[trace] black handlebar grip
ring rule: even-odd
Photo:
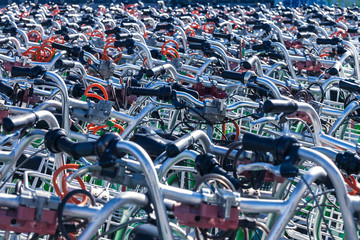
[[[209,43],[205,42],[203,43],[191,43],[189,44],[189,48],[193,50],[201,50],[203,51],[210,48],[211,45]]]
[[[124,47],[128,48],[132,46],[135,42],[133,39],[127,39],[123,41],[116,41],[114,42],[114,46],[118,48]]]
[[[310,38],[312,35],[309,33],[300,33],[300,31],[297,35],[297,39],[308,38]]]
[[[285,18],[293,19],[294,15],[294,14],[290,12],[286,12],[285,14],[285,12],[280,15],[283,17],[287,17]]]
[[[277,139],[267,138],[269,137],[263,137],[250,133],[245,133],[243,136],[242,141],[244,151],[245,150],[257,151],[266,152],[273,152],[276,148]]]
[[[162,30],[169,30],[173,28],[173,25],[168,23],[166,24],[158,24],[155,29],[155,31]]]
[[[357,33],[355,34],[357,34],[358,32],[358,28],[349,28],[347,32],[351,34]]]
[[[9,39],[7,38],[4,38],[0,39],[0,45],[3,45],[8,43],[9,41]]]
[[[355,15],[347,15],[344,17],[348,20],[353,20],[358,21],[359,17]]]
[[[271,26],[268,24],[260,24],[262,25],[257,25],[253,26],[253,30],[262,30],[260,29],[267,31],[271,31]]]
[[[195,143],[195,139],[193,138],[191,134],[187,134],[183,136],[175,141],[170,143],[166,145],[166,150],[165,150],[167,157],[175,157],[192,145]]]
[[[189,36],[188,38],[187,36],[187,40],[188,42],[197,43],[205,43],[206,41],[207,40],[202,37],[193,37]]]
[[[293,20],[283,20],[282,23],[285,24],[292,24],[293,22]]]
[[[51,27],[53,23],[49,18],[48,20],[46,20],[40,23],[43,27]]]
[[[342,89],[352,92],[356,93],[357,91],[359,94],[360,90],[360,85],[356,83],[351,81],[341,80],[339,82],[339,88]]]
[[[131,95],[144,96],[157,96],[158,92],[158,90],[156,89],[150,89],[138,87],[128,87],[127,90],[127,95]]]
[[[30,127],[34,125],[38,120],[38,119],[35,113],[28,113],[30,114],[18,115],[10,117],[4,118],[2,122],[3,128],[6,132],[11,132],[24,128]]]
[[[14,91],[12,87],[8,86],[5,84],[1,82],[0,83],[0,92],[4,93],[6,96],[10,97],[12,96]]]
[[[264,113],[283,113],[281,112],[288,113],[292,113],[296,111],[297,111],[298,107],[297,103],[295,101],[289,100],[266,100],[263,106],[263,109]]]
[[[85,88],[81,85],[83,84],[74,84],[72,85],[71,85],[68,91],[69,95],[74,98],[78,99],[82,97],[85,92]]]
[[[315,26],[310,25],[305,27],[300,27],[298,28],[298,32],[316,32],[316,30]]]
[[[116,34],[115,36],[116,40],[127,39],[134,37],[133,36],[133,34],[123,33],[121,34]]]
[[[120,32],[120,28],[119,27],[115,27],[115,28],[108,30],[105,31],[105,34],[109,35],[112,34],[116,34]]]
[[[53,129],[48,131],[45,135],[44,139],[45,145],[52,153],[56,153],[63,152],[77,159],[83,156],[91,156],[96,154],[96,150],[97,144],[96,142],[88,142],[76,143],[67,137],[66,138],[67,135],[64,129],[58,128],[60,129]]]
[[[336,26],[337,25],[336,22],[332,21],[328,21],[324,22],[320,22],[319,24],[323,26]]]
[[[252,49],[256,51],[267,50],[269,50],[271,47],[271,42],[269,41],[264,41],[262,44],[258,45],[256,45],[252,46]]]
[[[18,28],[12,27],[10,28],[4,28],[3,31],[4,34],[8,34],[6,33],[12,34],[16,33],[17,29]]]
[[[257,57],[255,56],[253,56],[247,59],[247,60],[242,63],[243,67],[248,70],[252,68],[253,64],[254,64]]]
[[[252,20],[250,21],[246,21],[246,25],[256,25],[261,24],[261,21],[257,20]]]
[[[94,55],[94,54],[99,53],[93,48],[94,47],[90,45],[86,45],[82,47],[82,51],[83,50],[90,53]]]
[[[213,36],[214,37],[225,39],[229,40],[230,41],[232,37],[232,35],[230,34],[214,33]]]
[[[57,60],[54,66],[56,69],[65,68],[67,69],[75,67],[75,62],[71,60],[64,60],[61,59]]]
[[[224,70],[221,75],[223,78],[228,79],[238,80],[242,82],[244,82],[245,78],[246,72],[241,73],[233,71],[225,70]]]
[[[21,18],[22,23],[23,22],[30,23],[31,21],[31,19],[25,18]]]
[[[266,55],[271,59],[279,60],[283,60],[286,58],[281,54],[276,53],[272,52],[270,52]]]
[[[341,39],[337,38],[329,39],[321,38],[317,38],[316,43],[319,44],[334,45],[336,45],[341,42]]]
[[[21,67],[13,66],[11,70],[11,76],[14,77],[26,77],[35,78],[42,74],[46,71],[44,67],[42,66],[37,66],[30,68],[25,68]]]
[[[329,74],[333,76],[338,75],[342,64],[343,63],[337,62],[329,69]]]
[[[158,99],[166,101],[168,101],[171,99],[172,93],[172,88],[169,86],[163,86],[163,87],[156,89],[149,89],[137,87],[128,87],[127,90],[127,95],[147,96],[154,96],[158,97]]]
[[[23,26],[24,28],[28,28],[32,29],[36,28],[36,25],[34,24],[25,23]]]
[[[64,39],[66,42],[70,40],[73,40],[79,38],[80,35],[78,34],[68,34],[70,35],[66,35],[65,34]]]
[[[72,51],[72,47],[67,46],[57,43],[52,43],[52,48],[58,49],[59,50],[63,50],[68,52]]]
[[[264,50],[264,45],[262,44],[258,45],[256,45],[252,46],[252,49],[256,51]]]

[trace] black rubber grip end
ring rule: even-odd
[[[6,132],[11,132],[24,128],[33,126],[37,121],[38,120],[36,114],[34,113],[29,113],[29,114],[13,116],[11,117],[4,118],[2,122],[3,128]]]
[[[297,111],[298,107],[297,103],[293,101],[281,100],[266,100],[263,106],[263,109],[264,113],[283,113],[281,112],[288,113],[292,113],[296,111]]]

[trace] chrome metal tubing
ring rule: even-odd
[[[155,209],[157,225],[159,229],[160,236],[162,236],[162,240],[169,240],[173,239],[171,230],[170,228],[166,210],[165,208],[163,194],[160,189],[160,185],[156,171],[152,161],[146,151],[137,144],[133,142],[125,141],[119,141],[116,145],[116,151],[119,153],[127,153],[134,157],[140,162],[145,178],[146,183],[149,190],[150,197]],[[89,239],[88,237],[83,239]]]
[[[89,220],[89,224],[82,233],[78,239],[79,240],[89,240],[95,235],[97,231],[110,215],[115,211],[126,204],[135,204],[139,206],[145,206],[148,202],[146,195],[140,193],[132,192],[123,192],[120,197],[115,198],[111,200],[107,203],[99,210],[95,211],[96,214],[91,216]],[[67,207],[64,212],[64,216],[66,213],[66,216],[70,215],[69,212],[75,212],[68,209],[71,207]],[[84,211],[85,215],[89,211]],[[79,215],[77,216],[81,216],[81,210]],[[170,232],[171,234],[171,229]],[[167,238],[170,239],[172,238]]]

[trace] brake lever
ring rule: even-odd
[[[280,113],[280,114],[274,117],[264,117],[251,122],[250,123],[251,127],[252,126],[259,124],[272,123],[277,124],[283,121],[284,113]]]

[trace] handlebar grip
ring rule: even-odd
[[[79,38],[80,35],[78,33],[76,34],[72,34],[66,35],[65,34],[64,39],[67,43],[67,41],[72,40]]]
[[[35,113],[28,113],[30,114],[18,115],[10,117],[4,118],[2,122],[3,128],[6,132],[10,132],[18,130],[24,128],[30,127],[34,125],[37,121],[38,119]]]
[[[206,39],[202,37],[193,37],[189,36],[188,38],[187,36],[187,40],[188,42],[197,43],[205,43],[206,41]]]
[[[360,85],[354,82],[347,80],[348,81],[344,80],[340,80],[339,83],[339,88],[342,89],[352,92],[360,92]]]
[[[88,142],[76,143],[72,141],[68,138],[64,129],[54,129],[50,130],[46,133],[44,138],[45,144],[45,145],[51,152],[56,153],[63,152],[77,159],[78,158],[84,156],[88,156],[95,155],[96,153],[96,142]]]
[[[5,84],[1,82],[0,83],[0,92],[4,93],[6,96],[10,97],[12,96],[14,91],[12,87],[8,86]]]
[[[271,42],[269,41],[264,41],[266,42],[261,43],[263,44],[257,45],[252,46],[252,49],[256,51],[267,50],[271,48]]]
[[[57,69],[63,68],[67,68],[67,69],[75,67],[75,62],[71,60],[64,60],[60,59],[58,60],[57,60],[54,66]]]
[[[270,52],[266,55],[271,59],[282,60],[286,58],[283,56],[283,55],[271,52]]]
[[[144,96],[157,96],[158,92],[157,89],[150,89],[138,87],[128,87],[127,90],[127,95],[131,95]]]
[[[8,43],[9,41],[9,39],[7,38],[4,38],[0,39],[0,45],[3,45]]]
[[[277,139],[267,138],[269,137],[263,137],[250,133],[246,133],[243,135],[242,142],[244,150],[258,151],[265,152],[273,152],[276,148]]]
[[[311,36],[311,34],[307,33],[300,33],[300,31],[297,35],[297,39],[308,38],[312,37]]]
[[[12,27],[10,28],[5,28],[1,31],[5,34],[8,34],[6,33],[12,34],[16,33],[17,29],[18,28]]]
[[[44,20],[46,21],[39,23],[44,27],[51,27],[53,23],[52,22],[49,18],[48,20]]]
[[[204,49],[204,45],[200,43],[190,43],[189,46],[190,49],[195,50],[203,50]]]
[[[74,84],[72,85],[71,85],[68,91],[69,95],[72,97],[77,99],[81,98],[81,95],[82,97],[85,91],[85,88],[81,85],[83,84]]]
[[[159,21],[160,23],[164,23],[165,21],[165,23],[174,22],[174,19],[171,17],[160,17]]]
[[[251,69],[257,57],[255,56],[253,56],[247,59],[247,60],[242,63],[243,67],[248,70]]]
[[[347,32],[351,34],[355,33],[358,34],[358,28],[349,28]]]
[[[21,18],[21,21],[27,23],[31,22],[31,20],[26,18]]]
[[[329,74],[333,76],[336,75],[338,75],[342,64],[341,62],[336,62],[329,70]]]
[[[261,21],[259,20],[250,20],[252,21],[247,20],[246,23],[246,25],[256,25],[261,24]]]
[[[46,71],[44,67],[42,66],[37,66],[30,68],[21,67],[13,66],[11,70],[11,76],[14,77],[26,77],[35,78],[40,75],[44,73]]]
[[[300,27],[298,28],[298,32],[316,32],[316,30],[315,26],[310,25],[305,27]]]
[[[325,22],[320,22],[319,25],[326,26],[336,26],[337,25],[336,22],[332,21],[329,21]]]
[[[317,38],[316,43],[319,44],[334,45],[336,45],[341,42],[341,39],[337,38],[329,39],[321,38]]]
[[[355,15],[347,15],[344,17],[348,20],[353,20],[358,21],[359,19],[359,17]]]
[[[138,87],[128,87],[127,90],[127,95],[148,96],[155,96],[159,98],[161,100],[168,101],[171,99],[172,93],[172,88],[169,86],[163,86],[163,87],[156,89],[149,89]]]
[[[162,30],[169,30],[173,28],[173,25],[168,23],[169,24],[158,24],[155,29],[155,31]]]
[[[116,34],[116,37],[115,35],[116,40],[124,39],[128,39],[133,37],[133,34],[123,33],[121,34]]]
[[[90,45],[86,45],[82,47],[82,51],[83,50],[92,54],[94,54],[99,53]]]
[[[228,39],[230,41],[232,37],[232,35],[230,34],[214,33],[213,36],[214,37],[225,39]]]
[[[23,26],[24,28],[28,28],[32,29],[36,28],[36,25],[34,24],[25,23]]]
[[[114,46],[118,48],[124,47],[128,48],[132,46],[135,42],[133,39],[127,39],[123,41],[116,41],[114,42]]]
[[[96,21],[90,20],[86,20],[88,21],[79,21],[78,24],[79,26],[83,25],[87,25],[91,26],[96,23],[94,22]]]
[[[170,143],[166,145],[166,150],[165,150],[167,157],[175,157],[192,145],[193,145],[195,141],[191,134],[187,134],[183,136],[175,141]]]
[[[291,13],[282,13],[281,16],[284,17],[291,19],[293,19],[294,15],[294,14],[290,12]]]
[[[290,101],[284,100],[266,100],[263,106],[263,109],[264,113],[283,113],[281,112],[288,113],[292,113],[296,111],[297,111],[298,107],[297,103],[294,101],[288,100]]]
[[[283,20],[282,23],[285,24],[292,24],[293,22],[293,20]]]
[[[221,73],[222,78],[229,79],[238,80],[242,82],[244,82],[245,78],[246,72],[241,73],[233,71],[225,70]]]
[[[59,50],[63,50],[69,52],[72,50],[72,47],[70,47],[57,43],[52,43],[52,48],[58,49]]]
[[[120,28],[119,27],[115,27],[115,28],[108,30],[105,31],[105,34],[110,35],[111,34],[115,34],[120,32]]]
[[[262,25],[257,25],[253,26],[253,30],[261,30],[261,29],[265,31],[271,31],[271,26],[268,24],[260,24]]]

